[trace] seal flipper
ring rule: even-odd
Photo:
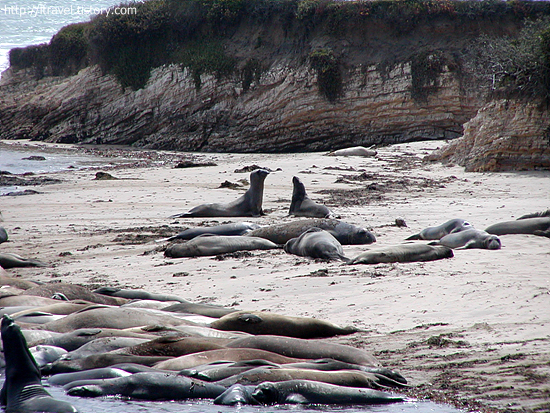
[[[420,233],[416,234],[415,234],[405,239],[408,240],[422,240],[422,237],[421,239]]]

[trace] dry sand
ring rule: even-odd
[[[387,366],[400,371],[414,387],[408,394],[482,411],[550,412],[550,239],[529,235],[502,235],[502,250],[456,250],[454,258],[434,262],[349,266],[288,255],[281,250],[253,252],[218,258],[165,259],[162,252],[167,244],[153,241],[175,234],[186,227],[222,223],[229,219],[167,219],[170,215],[186,211],[203,202],[225,202],[235,199],[246,189],[219,189],[221,182],[248,179],[249,173],[235,173],[235,169],[254,164],[277,170],[266,178],[264,197],[265,218],[238,219],[268,224],[292,221],[287,215],[292,191],[291,176],[300,175],[311,198],[326,205],[343,220],[372,229],[380,246],[402,242],[409,235],[452,218],[465,218],[480,230],[491,224],[550,208],[550,172],[465,173],[462,167],[423,163],[421,159],[442,143],[424,142],[380,148],[376,158],[331,157],[318,153],[296,154],[181,154],[148,151],[136,152],[110,148],[87,149],[92,153],[115,157],[122,164],[108,171],[118,180],[93,180],[96,170],[74,171],[51,174],[63,183],[41,186],[37,195],[0,198],[0,207],[11,242],[1,245],[0,249],[49,262],[52,267],[12,269],[10,275],[47,282],[64,281],[94,287],[106,285],[175,294],[190,300],[253,310],[266,310],[289,315],[317,317],[343,325],[354,325],[367,331],[334,340],[370,350]],[[181,158],[215,162],[218,166],[178,169],[173,168]],[[347,256],[352,257],[369,246],[343,246]],[[396,217],[404,217],[409,228],[397,228],[394,223]]]

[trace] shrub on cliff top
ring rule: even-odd
[[[475,55],[476,72],[491,81],[493,85],[493,94],[524,98],[538,98],[550,105],[550,17],[533,21],[527,21],[518,37],[492,37],[485,35],[481,36],[480,40],[473,48]]]

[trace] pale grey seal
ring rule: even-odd
[[[304,185],[298,177],[294,176],[293,179],[293,191],[291,203],[289,211],[289,215],[292,215],[300,217],[326,218],[332,213],[326,206],[314,202],[308,197]]]
[[[333,156],[353,156],[372,157],[378,154],[376,150],[369,149],[362,146],[356,146],[354,147],[344,148],[330,152],[326,155]]]
[[[198,217],[256,217],[264,215],[262,208],[264,185],[265,179],[269,172],[263,169],[258,169],[250,173],[250,187],[245,194],[240,197],[236,200],[226,204],[216,203],[203,204],[196,207],[185,213],[177,214],[170,217],[171,218]]]
[[[0,402],[5,408],[6,412],[28,413],[41,412],[64,413],[74,413],[78,410],[67,402],[54,399],[42,386],[40,370],[29,350],[25,339],[20,329],[9,316],[4,315],[1,324],[1,335],[6,362],[5,381],[0,393]]]
[[[472,248],[483,249],[496,250],[501,248],[501,241],[496,235],[490,234],[485,231],[476,229],[469,229],[466,230],[446,235],[439,240],[428,244],[431,245],[442,245],[454,249],[463,247],[465,249],[474,249]]]
[[[280,248],[280,246],[266,239],[258,237],[236,236],[224,236],[205,234],[194,238],[186,243],[181,243],[170,245],[165,251],[164,256],[174,258],[205,256],[211,256],[240,251],[262,250],[275,249]]]
[[[471,224],[463,219],[452,219],[438,226],[430,227],[423,230],[419,233],[411,236],[406,239],[408,240],[439,240],[444,236],[452,233],[461,231],[472,228]]]
[[[296,255],[329,260],[339,260],[347,262],[348,258],[344,254],[341,244],[335,237],[328,232],[319,228],[310,228],[299,236],[300,237],[290,239],[285,245],[284,248],[285,252]]]
[[[259,237],[267,239],[277,244],[284,244],[293,238],[297,237],[310,228],[317,227],[329,232],[343,245],[347,245],[370,244],[377,241],[375,237],[369,230],[335,219],[317,218],[300,220],[277,225],[271,225],[254,230],[244,236]]]
[[[440,245],[433,246],[424,244],[410,243],[391,246],[375,248],[365,251],[349,261],[349,264],[373,264],[384,263],[405,262],[428,261],[436,260],[446,258],[450,258],[454,256],[452,249],[448,247]]]

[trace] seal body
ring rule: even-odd
[[[160,400],[181,400],[203,398],[215,399],[227,389],[214,383],[209,383],[187,377],[174,374],[159,372],[142,372],[127,376],[101,380],[87,380],[70,383],[67,392],[70,396],[91,397],[97,397],[113,395],[128,397],[132,399],[155,401]]]
[[[210,256],[241,251],[276,249],[281,247],[266,239],[258,237],[234,236],[222,236],[205,234],[194,238],[186,243],[178,244],[174,244],[168,247],[165,251],[165,257],[177,258],[201,256]]]
[[[24,258],[18,254],[10,253],[0,253],[0,267],[6,269],[18,267],[44,267],[48,265],[38,260]]]
[[[406,240],[439,240],[444,236],[452,233],[462,231],[466,229],[471,229],[472,227],[470,223],[463,219],[452,219],[438,226],[429,227],[421,231],[420,233],[411,236]]]
[[[330,359],[365,366],[379,366],[380,364],[374,356],[363,350],[349,346],[320,340],[302,339],[289,337],[285,337],[278,335],[258,335],[237,339],[227,344],[227,348],[256,348],[281,354],[290,357],[309,359]]]
[[[226,204],[216,203],[203,204],[196,207],[185,213],[174,215],[170,218],[197,217],[256,217],[264,215],[262,208],[264,186],[264,182],[269,172],[263,169],[258,169],[250,173],[250,188],[240,197],[236,200]]]
[[[291,203],[289,211],[289,215],[292,215],[300,217],[327,218],[331,212],[326,206],[314,202],[308,197],[304,185],[298,177],[294,176],[293,179],[293,191]]]
[[[2,243],[8,241],[8,234],[4,227],[0,227],[0,243]]]
[[[433,246],[424,244],[409,243],[411,244],[402,244],[388,247],[374,248],[364,252],[349,261],[349,264],[374,264],[383,263],[406,262],[429,261],[453,257],[453,252],[451,248],[440,245]]]
[[[546,209],[548,210],[532,213],[526,214],[522,216],[519,217],[518,220],[527,219],[527,218],[546,217],[550,217],[550,209]]]
[[[269,405],[274,404],[366,404],[378,404],[400,402],[405,401],[402,397],[393,395],[389,393],[376,390],[341,386],[309,380],[290,380],[276,383],[270,382],[265,382],[257,386],[252,394],[253,398],[263,404]]]
[[[345,148],[328,153],[329,156],[354,156],[371,157],[377,154],[376,150],[369,149],[362,146],[357,146],[353,147]]]
[[[78,412],[76,408],[67,402],[56,400],[45,390],[41,383],[41,376],[39,368],[29,350],[26,341],[19,328],[9,316],[4,316],[1,323],[1,334],[6,362],[5,381],[0,394],[0,400],[6,412],[23,413],[45,412],[60,413],[71,413]]]
[[[525,218],[517,220],[498,223],[488,227],[485,231],[491,234],[497,235],[516,234],[535,234],[537,232],[543,232],[550,231],[550,217],[536,217],[532,218]]]
[[[453,249],[457,248],[474,249],[472,248],[483,249],[496,250],[501,248],[501,241],[496,235],[490,234],[485,231],[476,229],[470,229],[446,235],[437,241],[428,245],[443,245]]]
[[[332,235],[343,245],[349,245],[370,244],[376,241],[375,236],[368,230],[336,219],[318,218],[313,219],[305,219],[277,225],[273,225],[259,228],[250,232],[245,236],[251,236],[265,238],[277,244],[284,244],[293,238],[299,237],[304,232],[311,228],[316,227],[327,231]]]
[[[319,228],[310,228],[298,237],[289,240],[284,247],[285,252],[296,255],[329,260],[340,260],[345,261],[349,260],[344,255],[342,246],[338,240],[328,232]]]
[[[343,335],[352,334],[358,331],[355,327],[341,327],[329,322],[312,318],[304,317],[294,317],[265,312],[254,311],[250,312],[244,311],[239,311],[227,315],[211,323],[210,327],[216,329],[234,331],[242,331],[256,335],[272,335],[276,334],[281,336],[303,338],[317,338],[330,337],[338,335]]]
[[[220,235],[233,236],[244,235],[252,230],[261,227],[257,224],[246,222],[236,222],[234,223],[225,224],[209,227],[204,227],[188,228],[177,235],[166,239],[166,241],[172,241],[176,239],[189,240],[204,234]]]

